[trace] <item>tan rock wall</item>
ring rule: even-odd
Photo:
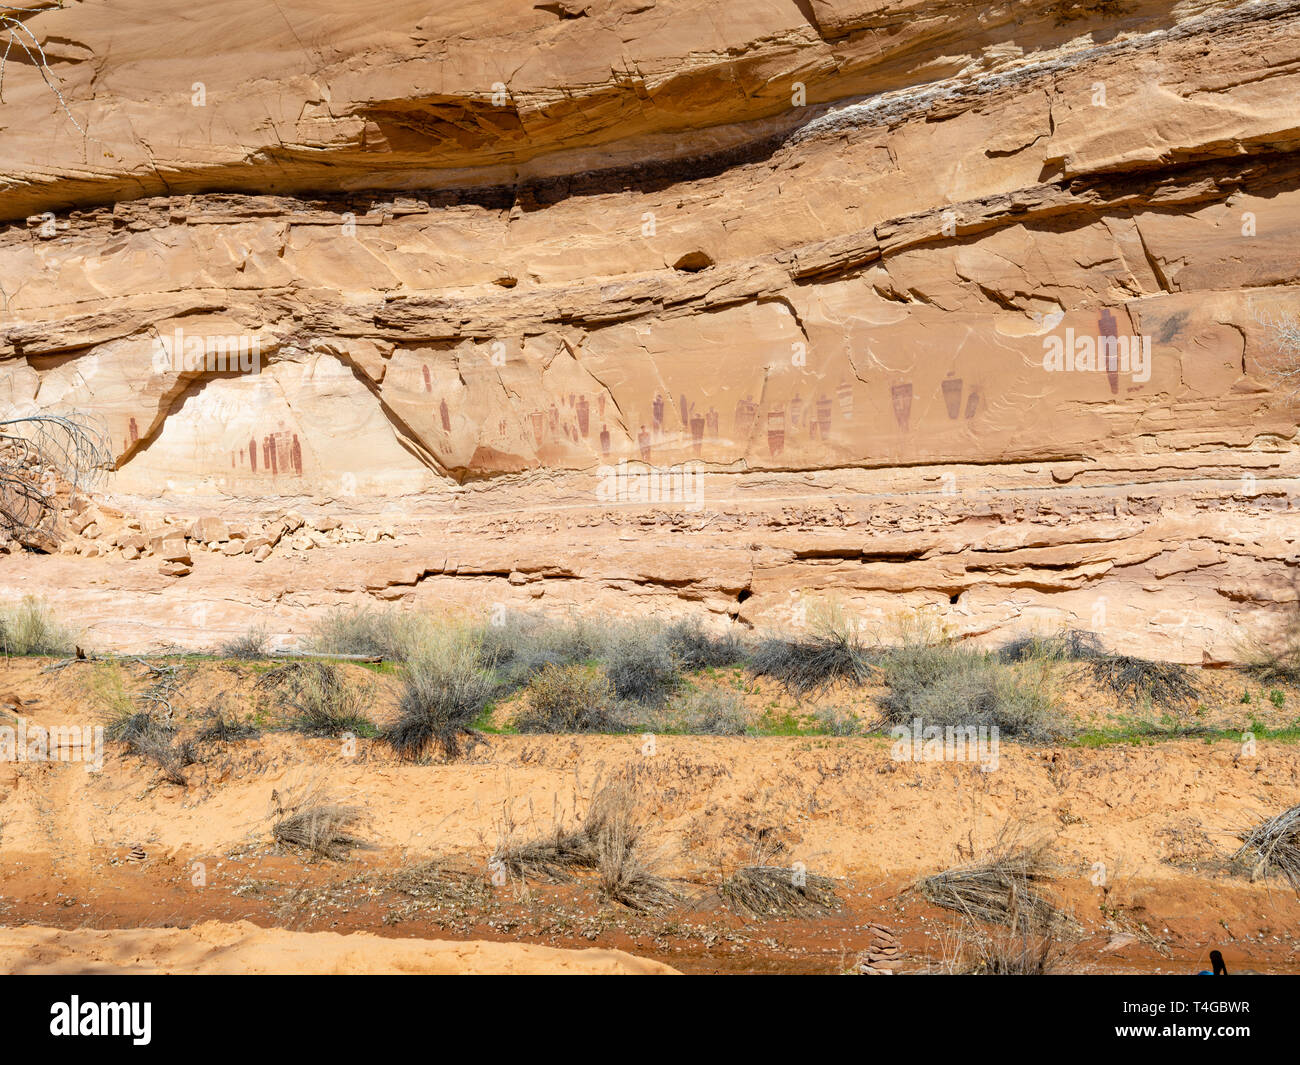
[[[144,0],[111,0],[31,15],[63,102],[28,64],[7,70],[0,113],[0,405],[10,411],[78,407],[104,418],[117,464],[104,486],[124,511],[254,516],[314,505],[365,521],[408,520],[418,545],[426,508],[474,507],[472,486],[491,480],[493,504],[525,513],[579,509],[599,535],[553,529],[552,554],[623,542],[619,515],[750,514],[760,547],[777,534],[762,501],[803,497],[861,512],[876,492],[945,542],[940,558],[783,560],[717,588],[688,551],[673,596],[757,623],[799,589],[863,596],[916,595],[968,611],[967,629],[997,628],[1126,574],[1121,598],[1141,617],[1146,599],[1189,584],[1212,631],[1244,601],[1267,604],[1291,567],[1296,415],[1271,376],[1269,318],[1298,308],[1300,4],[964,4],[598,0],[528,9],[492,0],[437,11],[405,2],[362,13],[343,3],[226,4],[178,19]],[[1094,541],[1084,533],[986,560],[981,507],[1016,529],[1027,503],[1088,490],[1085,520],[1118,520],[1136,497],[1138,528]],[[703,471],[701,498],[610,496],[610,468],[622,461]],[[1108,336],[1150,354],[1150,365],[1055,372],[1043,366],[1053,340],[1095,346]],[[1227,509],[1278,537],[1270,549],[1245,536],[1226,556],[1217,527]],[[647,574],[584,571],[612,604]],[[1207,500],[1172,539],[1161,524],[1191,496]],[[487,517],[454,532],[491,540]]]

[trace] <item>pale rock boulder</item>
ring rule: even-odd
[[[197,540],[211,547],[216,544],[224,543],[230,539],[230,529],[222,518],[208,516],[196,520],[189,528],[186,534],[188,538]]]

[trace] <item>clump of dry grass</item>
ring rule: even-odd
[[[1055,928],[1063,919],[1053,900],[1042,888],[1052,878],[1047,841],[1024,842],[1017,831],[1008,826],[1003,829],[994,843],[984,854],[963,864],[920,880],[916,887],[928,901],[961,914],[969,919],[1021,929],[1042,930]]]
[[[769,865],[747,865],[738,869],[720,883],[719,894],[734,910],[747,912],[759,917],[812,917],[834,910],[840,904],[831,878],[788,867]]]
[[[653,861],[644,844],[646,821],[642,809],[636,773],[628,770],[597,791],[592,801],[585,828],[595,854],[601,892],[607,898],[633,909],[645,912],[657,912],[668,908],[680,898],[668,880],[653,871]]]
[[[170,727],[161,722],[152,710],[135,710],[129,698],[126,702],[112,706],[104,724],[106,740],[117,742],[121,742],[131,746],[147,734],[160,729],[165,729],[170,732]]]
[[[1300,806],[1295,806],[1272,818],[1237,834],[1243,845],[1233,856],[1233,862],[1252,860],[1251,878],[1257,879],[1270,873],[1281,875],[1295,891],[1300,892]]]
[[[273,817],[271,835],[281,845],[300,849],[318,857],[342,861],[355,849],[371,849],[372,844],[358,833],[366,815],[362,807],[337,801],[318,779],[282,795],[277,791],[272,791]]]
[[[72,631],[59,623],[43,601],[34,597],[27,597],[17,604],[0,604],[0,652],[6,655],[61,655],[74,653],[76,636]]]
[[[216,693],[203,711],[195,736],[195,742],[201,744],[228,744],[260,738],[262,730],[256,723],[252,714],[240,712],[247,703],[232,692],[223,690]]]
[[[669,908],[681,898],[670,882],[654,871],[654,860],[645,847],[646,820],[642,812],[637,773],[629,769],[596,789],[582,827],[567,830],[557,823],[553,834],[517,845],[503,839],[494,856],[511,874],[523,879],[536,878],[556,882],[571,880],[575,870],[595,870],[603,897],[638,911],[657,912]]]
[[[953,950],[946,954],[942,967],[943,972],[954,975],[1048,975],[1059,971],[1069,946],[1054,938],[1051,932],[1016,918],[1012,928],[991,932],[977,928],[968,922],[954,932]]]
[[[1278,633],[1269,638],[1259,638],[1252,642],[1245,643],[1240,649],[1243,671],[1265,683],[1300,683],[1300,624],[1293,619]]]
[[[762,917],[814,917],[837,908],[839,904],[832,878],[808,872],[801,862],[780,863],[779,859],[787,850],[781,834],[765,828],[753,837],[747,861],[718,883],[718,894],[734,911]]]
[[[199,760],[192,742],[185,739],[175,739],[170,731],[154,730],[133,745],[133,750],[156,765],[166,781],[184,787],[189,785],[184,770]]]
[[[352,684],[341,666],[325,662],[292,663],[282,671],[274,671],[283,678],[286,704],[292,713],[291,727],[309,736],[335,737],[348,733],[359,736],[376,735],[377,729],[366,713],[374,698],[373,684]]]
[[[961,914],[962,922],[953,932],[953,950],[946,949],[942,969],[946,973],[992,975],[1041,975],[1057,971],[1070,948],[1069,940],[1078,930],[1077,923],[1059,909],[1044,887],[1054,873],[1047,840],[1025,840],[1021,826],[1008,822],[999,833],[993,844],[977,857],[972,846],[968,862],[920,881],[916,887],[928,901]]]
[[[552,834],[520,843],[503,842],[493,856],[493,861],[499,861],[510,874],[523,880],[537,880],[552,883],[571,882],[574,869],[590,869],[595,867],[594,853],[585,829],[565,829],[557,823]]]
[[[191,741],[177,739],[175,729],[152,710],[134,711],[123,705],[112,713],[105,727],[105,736],[108,740],[124,743],[131,752],[158,767],[166,781],[183,787],[189,784],[184,770],[197,761],[197,755]]]
[[[603,897],[637,911],[652,913],[666,910],[679,901],[680,896],[668,880],[654,871],[640,844],[644,824],[619,817],[604,824],[594,837],[600,891]]]

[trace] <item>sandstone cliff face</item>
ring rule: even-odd
[[[1271,320],[1295,309],[1300,218],[1300,3],[1020,3],[1003,7],[882,0],[571,0],[534,6],[475,0],[432,13],[426,3],[230,2],[181,17],[145,0],[102,0],[23,16],[46,53],[57,96],[32,63],[9,65],[0,112],[0,403],[9,410],[88,408],[105,420],[115,452],[105,503],[141,525],[211,513],[252,521],[294,508],[356,521],[358,544],[287,541],[268,554],[214,549],[177,583],[148,561],[124,561],[118,535],[106,559],[12,557],[0,565],[0,588],[66,597],[113,642],[207,638],[176,615],[181,598],[211,600],[218,628],[333,600],[684,609],[779,625],[811,597],[836,596],[867,620],[928,604],[971,633],[1061,620],[1103,629],[1114,642],[1193,660],[1227,654],[1237,622],[1293,604],[1295,410],[1270,377]],[[110,623],[109,587],[140,606],[138,632]],[[366,526],[391,526],[396,540],[364,544]]]

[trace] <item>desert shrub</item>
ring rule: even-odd
[[[851,626],[838,614],[829,614],[815,621],[809,634],[797,636],[768,636],[759,641],[750,658],[749,669],[754,675],[769,677],[779,682],[793,697],[800,698],[825,689],[840,681],[860,686],[870,678],[872,665],[878,654],[869,650]]]
[[[689,672],[710,668],[720,668],[739,664],[744,660],[746,652],[745,644],[734,627],[718,634],[708,632],[698,619],[676,621],[667,626],[666,635],[669,651],[677,661],[680,669]]]
[[[744,658],[744,645],[734,631],[718,634],[708,633],[698,621],[680,621],[667,624],[654,620],[630,621],[573,617],[557,621],[529,615],[510,614],[498,624],[486,624],[478,631],[484,666],[497,672],[503,693],[524,688],[545,668],[601,664],[612,682],[618,699],[646,706],[660,706],[679,685],[682,672],[736,664]]]
[[[616,726],[613,710],[616,701],[613,686],[601,668],[582,665],[546,665],[532,677],[526,692],[527,704],[513,721],[520,732],[537,733],[572,733],[610,731]]]
[[[224,657],[248,660],[263,658],[269,653],[270,638],[266,628],[260,625],[249,629],[243,634],[222,643],[219,648],[219,654]]]
[[[111,739],[125,740],[125,736],[114,736],[111,731],[125,727],[124,720],[137,712],[136,697],[126,684],[126,676],[121,666],[115,662],[94,663],[84,683],[89,694],[99,703],[105,716],[106,735]]]
[[[1154,705],[1170,710],[1183,708],[1194,702],[1201,692],[1189,668],[1181,663],[1157,662],[1135,657],[1120,655],[1104,655],[1087,661],[1084,666],[1099,687],[1117,696],[1148,700]]]
[[[913,642],[889,649],[882,666],[888,691],[878,699],[888,725],[909,726],[918,718],[924,727],[997,727],[1003,736],[1050,742],[1061,738],[1069,732],[1051,694],[1050,676],[1041,664],[1004,665],[975,649],[963,648],[945,640],[935,643]]]
[[[0,607],[0,645],[5,655],[70,655],[75,649],[75,634],[57,622],[46,604],[37,598],[29,596],[17,603]]]
[[[192,744],[187,740],[179,740],[173,727],[151,710],[116,709],[111,711],[105,726],[105,738],[111,741],[124,743],[131,752],[156,766],[161,772],[164,779],[181,786],[188,785],[184,770],[197,761],[197,755]]]
[[[1033,660],[1062,661],[1080,661],[1098,658],[1106,652],[1097,634],[1082,630],[1064,629],[1050,634],[1030,634],[1019,636],[1005,643],[998,649],[997,656],[1001,662],[1015,663]]]
[[[683,667],[675,654],[667,631],[662,624],[650,621],[617,624],[609,627],[598,652],[618,698],[649,706],[661,706],[680,683]]]
[[[674,698],[662,713],[644,721],[646,728],[697,735],[737,736],[746,735],[753,725],[738,692],[723,688],[705,688],[687,691]]]
[[[137,752],[156,765],[168,782],[184,787],[188,785],[185,769],[198,761],[198,755],[193,743],[187,739],[157,736],[156,742],[146,741],[143,745],[136,747]]]
[[[527,643],[531,642],[540,623],[539,619],[518,613],[508,612],[498,620],[486,622],[478,630],[478,643],[484,663],[503,668],[510,666]]]
[[[285,702],[291,713],[290,727],[309,736],[335,737],[348,733],[360,736],[374,735],[377,730],[365,711],[373,700],[373,685],[352,684],[340,665],[324,662],[294,663],[286,669],[284,689]]]
[[[1258,360],[1275,388],[1294,401],[1300,394],[1300,320],[1293,312],[1283,311],[1275,314],[1257,313],[1255,318],[1264,328],[1264,342],[1269,350]]]
[[[304,850],[312,855],[333,860],[344,860],[354,849],[369,849],[372,845],[358,833],[365,819],[365,812],[360,806],[338,802],[319,782],[311,782],[282,796],[275,790],[272,796],[275,809],[271,831],[273,839],[281,845]]]
[[[813,713],[814,722],[818,730],[829,735],[838,736],[853,736],[862,734],[863,728],[861,719],[852,711],[836,704],[817,708]]]
[[[484,667],[496,670],[504,693],[527,686],[536,675],[547,666],[560,667],[588,663],[596,658],[601,639],[596,625],[577,617],[556,622],[528,615],[510,614],[499,624],[487,624],[479,632],[479,646]]]
[[[436,746],[450,759],[460,756],[462,737],[476,735],[472,725],[498,691],[498,683],[492,672],[484,666],[479,641],[475,634],[459,628],[445,628],[430,634],[422,640],[415,655],[407,664],[398,703],[398,720],[384,733],[384,738],[401,757],[421,758]]]
[[[331,610],[313,626],[309,643],[310,648],[318,653],[371,656],[393,661],[405,661],[426,636],[433,624],[420,615],[404,614],[391,610],[340,607]]]

